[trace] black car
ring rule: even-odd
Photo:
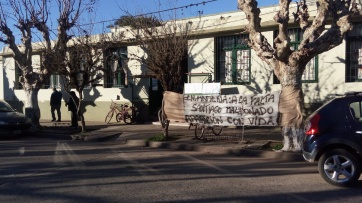
[[[16,111],[6,102],[0,100],[0,136],[9,136],[18,135],[28,131],[31,128],[32,124],[30,119],[23,114]]]
[[[303,144],[303,155],[306,160],[310,162],[318,162],[318,170],[323,179],[332,185],[341,186],[351,186],[357,182],[361,174],[362,156],[362,92],[350,92],[331,100],[317,110],[307,118],[305,128],[305,134]]]

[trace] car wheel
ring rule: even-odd
[[[333,185],[337,186],[346,187],[355,184],[358,180],[360,176],[361,170],[360,165],[356,156],[349,152],[345,150],[341,149],[337,149],[326,152],[322,155],[318,162],[318,169],[320,174],[324,180]]]

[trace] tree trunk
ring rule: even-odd
[[[78,92],[79,96],[79,101],[78,105],[77,112],[78,117],[80,117],[81,123],[82,132],[85,132],[86,130],[85,120],[84,115],[84,109],[82,105],[83,103],[83,96],[82,91],[80,91]]]
[[[281,73],[281,80],[282,89],[280,97],[279,106],[280,118],[279,120],[282,127],[283,145],[282,151],[298,151],[298,152],[302,150],[302,141],[304,134],[303,124],[304,125],[302,110],[304,103],[301,81],[301,74],[296,74],[297,70],[297,67],[288,67],[287,65]]]
[[[82,132],[85,132],[86,130],[85,121],[83,113],[82,115],[79,115],[79,116],[81,120],[81,124]]]
[[[28,89],[24,89],[25,95],[26,95],[25,108],[25,115],[31,119],[32,121],[33,128],[39,128],[40,126],[40,109],[38,103],[38,95],[39,89],[37,88],[32,88]]]

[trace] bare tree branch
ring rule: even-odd
[[[300,26],[303,32],[306,28],[309,27],[309,18],[308,7],[306,3],[306,0],[299,0],[301,1],[297,2],[297,9],[296,13],[293,13],[294,17],[294,21],[299,23]]]
[[[257,6],[257,2],[254,0],[238,0],[238,8],[242,10],[245,14],[249,22],[249,24],[247,27],[247,31],[249,32],[250,38],[249,44],[251,47],[255,47],[255,49],[254,49],[259,57],[265,60],[271,67],[275,67],[274,50],[267,40],[261,33],[261,27],[260,10]]]
[[[52,73],[56,71],[58,67],[64,66],[64,60],[67,49],[67,44],[71,37],[69,33],[70,29],[75,26],[75,24],[79,19],[82,10],[88,8],[83,2],[89,2],[92,6],[95,0],[55,0],[58,4],[59,11],[57,39],[54,41],[50,38],[51,31],[48,25],[49,13],[49,0],[8,0],[7,4],[0,2],[0,32],[1,34],[0,41],[5,43],[12,51],[16,62],[21,70],[22,75],[19,80],[22,85],[27,97],[25,104],[25,113],[32,119],[34,126],[39,126],[40,111],[38,104],[37,95],[39,90],[49,78]],[[35,54],[33,49],[36,49],[37,56],[41,51],[41,66],[36,70],[33,69],[32,58]],[[34,43],[33,34],[41,32],[43,43]],[[13,29],[20,31],[21,39],[20,37],[21,44],[17,44],[17,37],[13,33]],[[10,23],[15,23],[14,27],[10,27]],[[62,61],[57,64],[54,64],[54,61]],[[44,47],[40,46],[45,43]],[[54,46],[51,44],[54,42]]]
[[[274,19],[279,25],[279,31],[278,35],[274,40],[274,44],[276,48],[276,58],[281,61],[287,62],[289,57],[290,56],[292,52],[290,49],[290,39],[288,35],[289,14],[289,8],[291,1],[292,0],[281,0],[280,3],[280,9],[274,17]]]
[[[186,22],[179,22],[175,20],[171,20],[163,23],[161,20],[154,17],[143,17],[145,16],[138,17],[128,16],[126,20],[129,21],[129,25],[133,28],[127,30],[132,33],[135,38],[135,41],[145,53],[142,57],[131,52],[131,57],[139,61],[146,66],[149,75],[157,78],[160,82],[165,91],[182,92],[183,87],[183,83],[181,79],[185,74],[185,67],[183,67],[183,61],[185,61],[187,57],[188,39],[188,26],[192,26]]]
[[[329,50],[341,44],[346,34],[351,28],[351,18],[354,12],[358,10],[355,0],[317,0],[317,13],[312,23],[310,23],[308,8],[305,0],[300,0],[297,4],[297,11],[293,14],[296,22],[298,22],[303,34],[303,37],[297,50],[291,49],[290,38],[288,35],[289,23],[289,9],[291,0],[280,0],[280,9],[273,19],[279,24],[279,33],[275,40],[276,53],[275,56],[276,64],[273,68],[276,75],[280,81],[282,89],[279,102],[280,124],[283,128],[284,143],[283,150],[290,151],[288,150],[301,151],[301,138],[303,135],[302,123],[303,125],[303,117],[302,113],[303,105],[302,76],[308,62],[314,57],[319,54]],[[244,11],[249,22],[250,41],[255,42],[249,44],[256,52],[261,59],[272,64],[268,58],[261,53],[263,43],[260,31],[260,21],[259,19],[260,11],[257,7],[256,0],[238,0],[239,8]],[[330,23],[330,28],[325,30],[326,23]]]
[[[300,63],[305,65],[311,59],[317,55],[329,50],[341,44],[343,40],[346,33],[352,28],[351,23],[351,18],[354,13],[358,10],[357,5],[354,0],[346,0],[348,1],[339,0],[333,1],[319,0],[317,3],[317,14],[312,23],[311,26],[306,29],[303,35],[303,39],[300,43],[298,53],[301,57]],[[331,27],[325,31],[325,26],[329,18],[331,21]]]

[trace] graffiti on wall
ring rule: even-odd
[[[278,107],[280,91],[270,93],[247,95],[242,94],[228,95],[195,95],[183,94],[185,119],[189,123],[202,124],[208,126],[218,125],[227,126],[276,126],[278,117]]]

